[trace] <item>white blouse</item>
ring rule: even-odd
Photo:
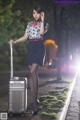
[[[44,36],[40,34],[40,31],[41,21],[36,22],[32,21],[33,22],[29,22],[26,28],[25,33],[26,31],[29,35],[29,39],[42,39],[43,37]],[[46,33],[48,29],[48,23],[46,23],[45,28],[45,32],[43,33]]]

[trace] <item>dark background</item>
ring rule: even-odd
[[[45,21],[49,23],[49,31],[46,37],[45,35],[46,40],[47,39],[51,39],[55,40],[55,41],[58,46],[59,54],[62,57],[66,57],[64,58],[68,59],[70,54],[74,55],[73,56],[74,59],[75,57],[75,55],[80,52],[80,30],[80,3],[76,4],[74,1],[70,3],[66,1],[66,3],[64,3],[64,1],[61,3],[55,0],[31,0],[33,1],[27,0],[0,0],[0,71],[9,70],[10,64],[9,66],[10,60],[10,53],[8,41],[11,39],[15,39],[14,40],[20,37],[24,34],[26,27],[27,23],[32,19],[32,10],[36,4],[41,4],[45,12]],[[25,68],[26,70],[27,62],[27,50],[28,40],[24,42],[14,46],[14,68],[17,70],[23,69]]]

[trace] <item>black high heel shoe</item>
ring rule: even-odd
[[[34,116],[38,114],[38,110],[34,111],[32,111],[32,116]]]

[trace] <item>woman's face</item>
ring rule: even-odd
[[[39,20],[37,19],[41,18],[41,13],[37,13],[37,11],[35,10],[33,10],[33,16],[35,20]]]

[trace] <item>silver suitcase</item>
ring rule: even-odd
[[[27,107],[27,78],[21,77],[13,77],[13,45],[14,44],[10,43],[10,47],[11,57],[10,62],[11,60],[11,75],[10,73],[11,77],[10,75],[9,88],[9,96],[8,111],[9,115],[11,112],[11,114],[18,113],[22,113],[20,114],[25,113],[26,113]]]

